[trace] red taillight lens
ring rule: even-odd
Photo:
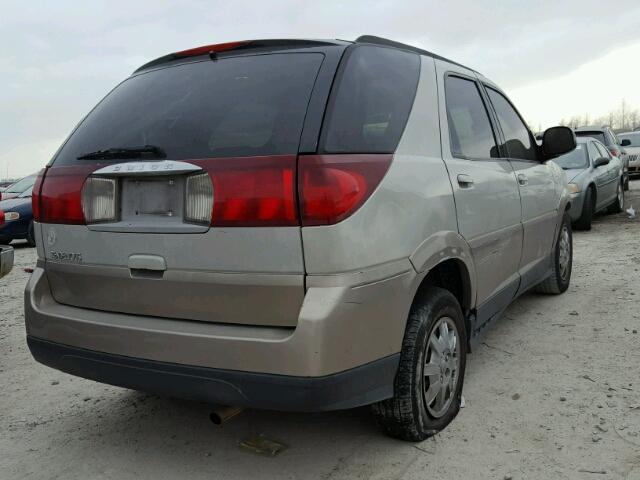
[[[192,56],[203,55],[211,52],[218,53],[233,50],[250,43],[249,41],[236,41],[234,42],[230,42],[197,47],[181,51],[174,54],[175,56],[184,57],[188,57]]]
[[[345,154],[343,155],[318,155],[300,156],[299,161],[299,177],[298,184],[300,199],[301,218],[303,226],[326,225],[338,223],[348,217],[362,205],[374,191],[386,173],[391,163],[392,154]]]
[[[41,218],[40,208],[41,194],[40,196],[43,181],[46,174],[47,167],[39,171],[34,184],[32,191],[32,213],[34,220],[40,222]]]
[[[620,156],[620,150],[614,147],[610,147],[610,151],[613,156],[618,157]]]
[[[37,221],[44,223],[85,224],[81,198],[82,187],[87,177],[96,169],[96,165],[83,165],[81,166],[73,166],[53,167],[48,169],[41,183],[39,198],[34,195],[33,204],[39,203],[36,208],[38,212]]]
[[[5,212],[1,210],[0,211],[0,226],[4,225],[5,221]]]
[[[209,173],[213,184],[213,202],[212,226],[289,226],[298,224],[295,184],[296,172],[296,155],[291,155],[278,156],[231,158],[199,160],[191,162],[200,166]]]

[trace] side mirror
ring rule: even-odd
[[[601,166],[607,165],[610,163],[610,159],[605,157],[598,157],[594,162],[594,168],[597,168]]]
[[[620,145],[623,147],[629,146],[631,145],[631,141],[628,139],[622,139]]]
[[[560,126],[552,127],[544,131],[542,143],[542,149],[545,160],[554,158],[570,152],[576,148],[576,139],[574,131],[568,127]]]

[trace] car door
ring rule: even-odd
[[[492,85],[483,83],[504,140],[504,152],[514,168],[520,194],[523,230],[523,240],[522,255],[519,265],[519,271],[522,279],[520,289],[524,291],[540,281],[547,273],[550,266],[550,253],[552,248],[558,215],[557,211],[559,200],[556,190],[557,180],[551,167],[539,159],[536,141],[519,114],[505,95]]]
[[[436,59],[438,89],[441,93],[439,97],[442,152],[453,189],[456,207],[459,232],[470,245],[477,275],[477,322],[480,327],[509,304],[517,291],[519,280],[518,268],[522,245],[522,227],[520,221],[520,205],[518,187],[510,161],[501,158],[496,137],[479,83],[471,71]]]
[[[604,145],[599,142],[593,142],[599,153],[599,157],[609,158],[609,163],[598,168],[598,174],[602,181],[602,195],[601,202],[597,202],[603,207],[608,205],[614,200],[617,195],[617,191],[621,170],[622,161],[618,158],[612,155]]]

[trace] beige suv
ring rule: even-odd
[[[420,49],[374,37],[362,37],[355,41],[267,40],[211,45],[168,55],[144,65],[109,93],[79,124],[40,175],[33,193],[38,262],[24,293],[28,345],[37,361],[72,374],[124,387],[230,405],[279,410],[318,411],[370,405],[386,433],[409,440],[421,440],[447,425],[459,411],[467,353],[473,340],[517,297],[533,287],[548,293],[564,293],[570,282],[572,250],[566,181],[562,169],[547,160],[575,148],[575,134],[565,127],[549,129],[540,148],[512,104],[496,85],[473,70]]]

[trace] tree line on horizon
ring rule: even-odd
[[[632,131],[640,127],[640,110],[631,106],[623,99],[620,106],[601,116],[596,117],[592,117],[587,113],[581,115],[573,116],[567,119],[564,118],[560,120],[559,125],[567,126],[573,128],[590,125],[604,126],[605,125],[609,126],[617,133]]]

